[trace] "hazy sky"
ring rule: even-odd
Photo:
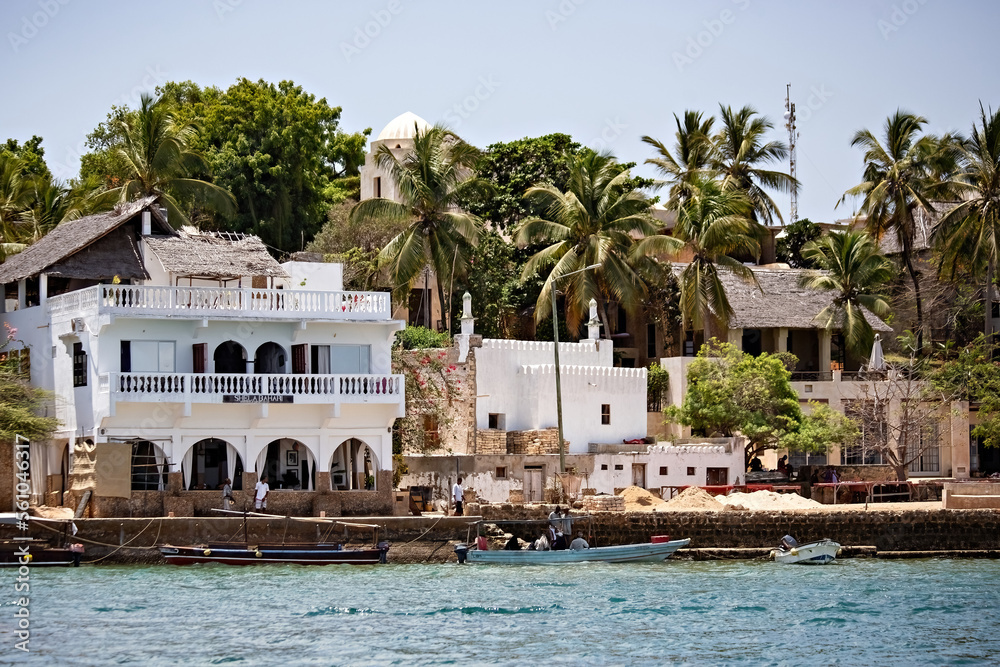
[[[136,103],[140,92],[172,79],[226,87],[240,77],[276,82],[288,78],[343,110],[342,127],[350,132],[372,127],[374,136],[392,118],[408,109],[432,122],[445,122],[475,146],[562,131],[584,144],[613,151],[621,160],[641,163],[653,153],[639,138],[646,133],[673,144],[673,114],[691,108],[715,113],[719,105],[753,105],[775,123],[773,138],[787,140],[782,117],[787,82],[798,108],[799,216],[825,222],[852,214],[850,203],[833,210],[843,191],[860,181],[861,152],[849,146],[853,132],[865,126],[875,131],[897,107],[925,115],[931,131],[968,130],[982,103],[1000,106],[1000,71],[996,37],[1000,5],[992,1],[894,0],[807,2],[716,0],[705,2],[604,2],[581,0],[415,2],[406,0],[349,2],[271,2],[256,0],[87,1],[83,0],[2,0],[0,58],[4,95],[0,108],[0,138],[43,136],[48,164],[61,179],[76,175],[85,135],[103,120],[113,103]],[[787,215],[788,195],[774,195]]]

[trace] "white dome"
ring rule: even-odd
[[[391,120],[382,130],[377,137],[376,141],[384,140],[405,139],[413,139],[415,134],[415,128],[423,131],[430,129],[431,125],[414,113],[408,111]]]

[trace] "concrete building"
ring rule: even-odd
[[[93,516],[204,513],[220,504],[218,488],[228,476],[236,489],[252,489],[260,475],[269,474],[274,509],[301,513],[391,511],[391,425],[404,412],[403,377],[391,374],[390,345],[403,323],[392,318],[388,293],[343,292],[340,265],[291,262],[279,266],[256,236],[173,230],[153,197],[64,224],[0,266],[0,280],[7,288],[1,320],[18,329],[18,343],[30,358],[30,383],[54,393],[51,409],[62,424],[40,458],[31,460],[35,503],[75,504],[89,489]]]

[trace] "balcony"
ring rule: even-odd
[[[154,317],[268,320],[304,319],[330,321],[387,321],[391,319],[390,294],[382,292],[338,292],[270,289],[111,285],[99,285],[48,298],[48,308],[53,320],[67,319],[88,315],[115,315],[127,317]]]
[[[168,402],[190,404],[254,403],[263,404],[276,403],[318,404],[357,403],[403,405],[405,383],[402,375],[305,375],[274,375],[167,373],[111,373],[101,378],[101,389],[108,388],[113,402]]]

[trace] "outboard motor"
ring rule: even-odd
[[[782,539],[780,544],[780,548],[786,551],[789,551],[794,548],[799,546],[799,545],[796,539],[790,535],[785,535]]]
[[[464,544],[457,544],[454,549],[459,564],[465,564],[467,557],[468,545]]]

